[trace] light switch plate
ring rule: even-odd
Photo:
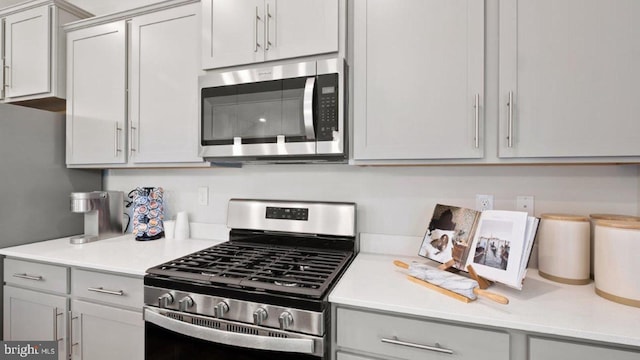
[[[201,205],[205,206],[208,205],[209,196],[208,187],[204,186],[198,188],[198,204]]]

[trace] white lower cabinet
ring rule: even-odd
[[[445,320],[418,318],[407,315],[334,305],[332,360],[384,360],[388,359],[407,360],[451,359],[524,360],[595,360],[608,359],[623,360],[640,359],[640,348],[616,344],[598,343],[584,339],[561,337],[505,328],[485,327],[476,324],[452,323]]]
[[[337,315],[336,342],[339,350],[341,350],[388,359],[390,357],[409,360],[440,359],[446,354],[448,359],[501,360],[509,360],[510,338],[509,333],[443,323],[399,316],[394,314],[385,314],[351,309],[337,308]],[[337,356],[343,360],[361,360],[366,358],[344,354]]]
[[[63,265],[42,263],[16,259],[4,259],[4,316],[3,320],[4,340],[44,341],[57,340],[59,359],[86,360],[118,359],[137,360],[144,360],[144,321],[142,316],[143,296],[143,279],[139,277],[68,267]]]
[[[82,360],[144,359],[144,324],[142,313],[84,301],[72,300],[71,305],[71,316],[70,337],[72,345],[71,352],[71,360]]]
[[[640,359],[640,351],[635,351],[604,346],[542,338],[534,337],[530,337],[529,341],[528,360],[599,360],[604,359],[627,360],[635,360]]]
[[[58,359],[62,360],[67,358],[66,353],[67,338],[66,333],[69,305],[67,295],[54,295],[32,290],[23,289],[11,286],[4,286],[4,329],[4,340],[45,341],[58,341]]]

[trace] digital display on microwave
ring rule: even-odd
[[[335,93],[335,87],[331,86],[332,87],[322,87],[321,91],[323,95],[324,94],[331,94]]]

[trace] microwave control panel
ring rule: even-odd
[[[339,94],[338,79],[338,74],[318,75],[316,88],[318,101],[317,108],[318,113],[317,122],[316,137],[318,141],[333,141],[333,132],[338,130],[338,98]]]

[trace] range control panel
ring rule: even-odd
[[[266,218],[269,219],[297,220],[300,221],[308,221],[309,212],[309,208],[302,208],[280,207],[266,207]]]

